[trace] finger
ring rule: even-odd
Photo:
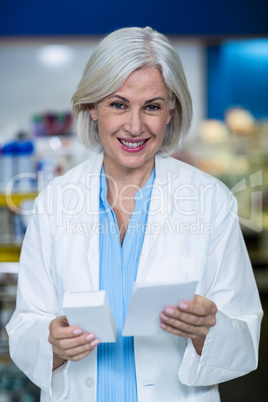
[[[215,315],[217,311],[217,307],[216,306],[212,301],[197,295],[196,294],[194,300],[190,302],[188,301],[183,301],[178,305],[179,310],[196,315],[203,317],[205,317],[211,315]]]
[[[171,307],[167,307],[164,311],[164,312],[160,314],[160,318],[164,320],[165,322],[169,319],[171,320],[173,319],[178,320],[185,323],[196,326],[206,326],[211,327],[215,325],[216,323],[216,319],[215,315],[201,316],[189,313],[190,312],[184,312],[177,308]],[[173,326],[172,321],[168,321],[172,324]]]
[[[160,315],[160,319],[164,322],[176,328],[181,327],[189,332],[193,332],[192,327],[206,327],[210,328],[216,324],[216,319],[215,315],[203,316],[194,315],[187,312],[185,313],[181,311],[177,308],[171,307],[167,307]]]
[[[83,334],[83,330],[82,332],[81,328],[74,327],[70,327],[66,328],[55,327],[50,333],[53,339],[57,340],[62,339],[71,339],[77,337],[78,337]]]
[[[203,336],[207,335],[208,332],[210,327],[207,325],[200,326],[192,325],[177,319],[170,318],[162,314],[160,316],[161,320],[160,325],[161,327],[169,332],[182,336],[188,336],[186,337],[193,336]]]
[[[50,326],[49,325],[50,335],[55,339],[72,338],[72,337],[81,335],[82,333],[82,329],[76,326],[74,326],[70,327],[66,318],[67,317],[61,316],[51,321]]]
[[[85,352],[78,355],[76,355],[69,359],[69,360],[73,361],[77,361],[81,360],[86,357],[92,353],[94,349],[92,350],[90,350]]]
[[[160,325],[161,328],[167,332],[172,334],[175,335],[186,338],[196,339],[204,335],[200,335],[195,333],[190,333],[182,330],[178,328],[175,328],[171,326],[164,324],[166,323],[161,322]]]
[[[85,345],[87,345],[94,340],[95,340],[95,335],[92,333],[85,333],[80,336],[76,337],[68,338],[55,339],[53,340],[53,344],[58,348],[62,350],[72,349],[78,347]]]
[[[58,354],[60,357],[66,360],[76,360],[81,358],[77,356],[87,355],[93,351],[98,345],[99,344],[99,340],[98,339],[94,339],[93,341],[87,343],[87,344],[72,348],[68,349],[64,349],[60,348],[57,347],[53,348],[54,353]]]
[[[50,331],[51,335],[54,339],[61,339],[72,338],[80,336],[83,332],[81,328],[75,327],[68,327],[64,328],[60,327],[56,327]]]

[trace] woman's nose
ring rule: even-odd
[[[127,119],[125,123],[124,127],[127,132],[133,136],[139,136],[143,131],[143,123],[140,115],[140,111],[130,111],[128,114]]]

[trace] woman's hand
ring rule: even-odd
[[[81,329],[77,327],[70,327],[67,320],[65,316],[59,316],[51,321],[49,328],[50,332],[48,340],[52,344],[53,354],[53,370],[54,370],[64,363],[67,360],[78,361],[89,355],[96,347],[99,343],[98,339],[95,339],[94,334],[88,332],[83,334]]]
[[[216,318],[217,308],[215,304],[211,301],[196,294],[192,302],[181,302],[178,307],[170,306],[166,307],[164,311],[160,315],[160,324],[161,328],[170,333],[184,337],[191,338],[197,353],[201,355],[205,340],[210,328],[216,324]]]

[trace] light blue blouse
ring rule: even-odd
[[[116,218],[107,200],[107,185],[103,167],[100,178],[100,208],[99,225],[100,229],[99,244],[99,288],[105,290],[114,316],[117,328],[117,343],[103,343],[97,347],[98,359],[97,402],[138,402],[137,392],[134,353],[134,337],[125,337],[121,335],[134,281],[135,281],[145,232],[152,188],[155,176],[155,169],[148,181],[135,195],[135,209],[132,214],[122,246],[120,242],[120,237]]]

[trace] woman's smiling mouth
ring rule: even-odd
[[[149,139],[150,138],[143,140],[139,140],[121,139],[120,138],[118,139],[120,144],[123,149],[129,152],[137,152],[143,149],[148,141]]]

